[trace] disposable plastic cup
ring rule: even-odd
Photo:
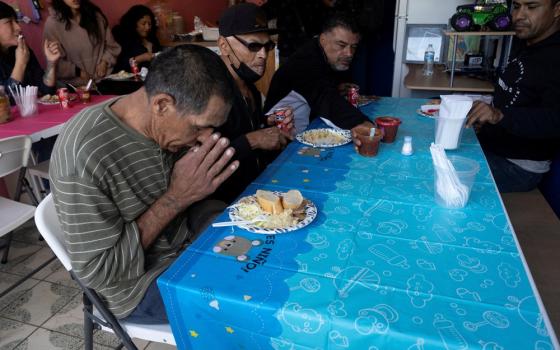
[[[441,115],[436,118],[435,139],[435,143],[442,145],[443,149],[450,150],[457,149],[459,146],[463,131],[465,122],[465,118],[443,118]]]
[[[370,129],[365,127],[363,128],[358,128],[356,131],[356,135],[361,144],[358,148],[358,153],[363,156],[368,157],[375,157],[378,153],[380,140],[381,140],[383,135],[380,129],[375,129],[375,134],[373,137],[369,137]]]
[[[398,118],[394,117],[379,117],[374,120],[378,127],[382,129],[384,135],[382,141],[386,143],[391,143],[395,141],[398,129],[402,121]]]
[[[86,88],[84,87],[79,87],[76,91],[80,100],[83,104],[87,104],[87,103],[91,102],[91,96],[90,91],[86,90]]]
[[[467,204],[470,197],[471,190],[476,178],[476,176],[480,168],[478,162],[461,156],[449,156],[448,158],[454,166],[460,183],[467,187],[467,197],[464,203],[449,203],[441,196],[437,189],[438,177],[438,170],[436,165],[434,168],[434,188],[435,202],[440,206],[452,209],[462,208]],[[445,170],[439,169],[440,174]]]
[[[21,117],[27,117],[35,115],[38,113],[38,106],[37,97],[36,95],[34,96],[26,96],[26,102],[27,103],[23,104],[16,103]]]

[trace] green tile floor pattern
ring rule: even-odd
[[[56,260],[0,300],[0,350],[47,350],[62,349],[66,350],[83,349],[83,316],[80,290],[60,263]],[[14,232],[7,264],[0,264],[0,292],[6,289],[21,277],[54,255],[45,242],[38,240],[39,235],[32,219],[31,220]],[[96,331],[94,335],[94,349],[104,350],[115,348],[119,344],[114,335],[103,331]],[[134,339],[135,343],[139,349],[154,350],[170,350],[176,348],[165,344],[153,343]]]

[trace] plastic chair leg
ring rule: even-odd
[[[12,232],[9,232],[5,237],[4,249],[1,261],[0,261],[2,264],[6,264],[9,252],[10,245],[12,237]]]
[[[88,297],[83,293],[84,316],[84,350],[93,350],[93,337],[94,325],[92,320],[90,316],[93,312],[92,304]]]

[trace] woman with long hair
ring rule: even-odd
[[[143,5],[134,5],[121,17],[120,22],[113,30],[113,35],[122,48],[115,67],[115,71],[124,70],[130,71],[129,59],[134,58],[140,67],[149,67],[150,63],[153,58],[155,53],[161,50],[161,46],[156,36],[157,30],[155,17],[152,11],[147,7]]]
[[[109,27],[107,18],[97,6],[88,0],[52,0],[52,8],[54,13],[47,19],[44,29],[44,35],[46,39],[60,41],[62,49],[62,57],[57,67],[57,73],[60,80],[81,84],[91,78],[100,79],[111,73],[121,49],[118,43],[114,40]]]
[[[21,28],[17,21],[17,17],[16,13],[12,7],[4,2],[0,1],[0,83],[8,92],[8,87],[20,84],[38,86],[39,92],[43,94],[53,94],[55,91],[55,86],[56,80],[55,69],[61,55],[58,42],[46,40],[43,45],[44,54],[47,62],[45,72],[40,66],[32,50],[28,47],[22,34]]]

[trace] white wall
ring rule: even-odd
[[[457,6],[465,4],[473,4],[476,0],[408,0],[408,24],[447,24],[449,19],[455,11]]]

